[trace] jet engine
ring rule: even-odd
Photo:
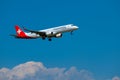
[[[54,36],[57,38],[58,38],[62,37],[62,33],[58,33]]]
[[[47,32],[46,35],[53,37],[57,37],[56,38],[62,37],[62,33],[51,32]]]

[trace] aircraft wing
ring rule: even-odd
[[[46,37],[46,32],[42,32],[33,30],[31,30],[24,28],[24,30],[29,31],[29,32],[38,34],[43,37]]]

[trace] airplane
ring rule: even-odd
[[[58,26],[60,27],[55,27],[47,29],[41,30],[31,30],[24,28],[22,28],[26,31],[27,31],[29,32],[25,32],[21,29],[20,28],[17,24],[15,27],[16,33],[15,35],[10,35],[13,36],[16,38],[23,39],[31,39],[42,38],[44,41],[47,37],[49,41],[53,40],[50,38],[56,37],[54,38],[58,38],[62,37],[62,33],[67,32],[71,32],[71,35],[73,31],[78,29],[78,26],[76,26],[72,24],[67,24],[69,25]]]

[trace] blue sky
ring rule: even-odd
[[[8,68],[12,68],[17,65],[26,62],[31,61],[35,61],[44,63],[45,66],[50,67],[62,67],[69,68],[73,66],[77,67],[77,69],[85,69],[91,71],[94,75],[96,79],[97,80],[101,80],[106,78],[110,78],[114,76],[120,76],[120,69],[119,71],[120,65],[120,36],[119,38],[120,32],[120,1],[118,0],[102,0],[98,1],[94,0],[62,0],[58,1],[54,0],[43,0],[45,1],[39,0],[19,0],[21,1],[13,0],[1,0],[0,3],[0,31],[1,35],[0,42],[0,56],[0,68],[6,67]],[[32,40],[23,40],[15,39],[12,37],[8,35],[11,34],[15,34],[14,25],[18,25],[22,27],[26,27],[30,29],[37,30],[42,29],[59,26],[67,24],[71,24],[71,23],[78,26],[79,30],[75,31],[72,36],[68,33],[63,34],[63,37],[58,39],[54,39],[50,42],[46,40],[44,41],[40,39]]]

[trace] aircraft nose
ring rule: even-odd
[[[78,26],[74,26],[76,30],[77,29],[80,28]]]

